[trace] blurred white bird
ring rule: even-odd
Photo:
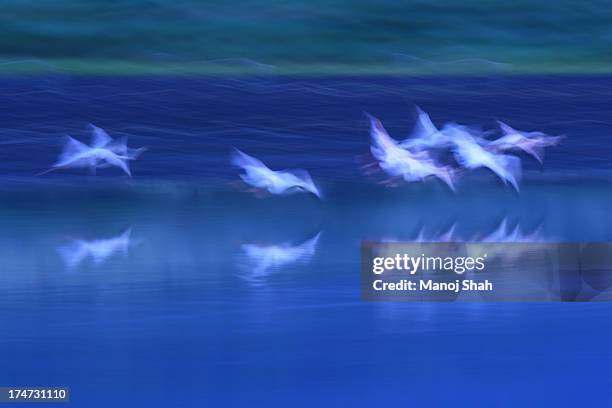
[[[486,255],[489,262],[494,261],[512,264],[519,259],[523,258],[544,242],[544,240],[541,235],[541,227],[538,227],[529,234],[524,234],[518,224],[512,229],[509,228],[505,217],[496,229],[492,232],[480,238],[476,238],[472,242],[480,245],[473,245],[468,247],[470,256],[481,256]],[[500,243],[515,243],[511,246],[503,245],[496,245]]]
[[[427,238],[425,232],[425,227],[421,227],[416,237],[413,238],[407,241],[410,242],[418,243],[437,242],[445,243],[450,242],[463,242],[456,234],[456,224],[452,224],[448,230],[441,232],[436,235],[431,235]],[[401,242],[398,240],[387,240],[381,242]]]
[[[397,142],[388,135],[381,122],[375,117],[368,115],[370,122],[372,143],[370,149],[373,156],[378,162],[379,167],[392,177],[400,177],[408,182],[417,181],[423,181],[428,177],[432,176],[441,179],[453,191],[455,191],[453,170],[448,166],[438,166],[429,156],[427,152],[423,152],[413,153],[399,146]]]
[[[519,192],[519,187],[518,183],[521,176],[521,162],[519,158],[513,156],[498,154],[488,151],[481,145],[483,139],[478,136],[471,134],[468,128],[455,124],[446,124],[442,131],[449,137],[453,145],[452,149],[458,163],[462,166],[468,169],[474,169],[482,167],[488,168],[496,174],[505,184],[508,182]]]
[[[508,228],[508,223],[505,217],[500,223],[496,229],[487,235],[474,241],[485,243],[504,242],[535,242],[542,241],[541,232],[541,225],[528,234],[524,234],[521,229],[519,223],[512,229]]]
[[[516,242],[519,236],[519,229],[518,225],[511,231],[508,227],[507,219],[505,217],[495,230],[483,237],[477,240],[477,242],[487,243],[504,242]]]
[[[435,241],[438,242],[460,242],[461,240],[456,234],[456,225],[454,222],[449,229],[445,232],[440,234],[439,235]]]
[[[147,149],[146,147],[136,148],[129,148],[127,145],[127,137],[122,137],[118,139],[112,139],[106,131],[92,124],[90,124],[92,131],[92,145],[106,148],[111,151],[128,160],[135,160]]]
[[[489,150],[497,152],[519,149],[532,156],[540,163],[543,164],[543,149],[546,147],[557,145],[563,137],[561,136],[551,136],[541,132],[527,132],[519,131],[500,121],[498,122],[503,133],[503,136],[495,140],[486,143],[485,147]]]
[[[272,194],[288,194],[298,192],[309,192],[322,199],[321,194],[307,171],[298,169],[292,170],[273,171],[259,160],[244,153],[237,149],[231,157],[231,163],[236,166],[244,170],[245,173],[240,175],[241,179],[246,183],[258,189],[267,191]]]
[[[90,241],[78,239],[74,240],[68,245],[60,247],[58,250],[65,262],[70,268],[74,268],[87,258],[90,257],[95,264],[100,264],[113,255],[119,252],[127,255],[131,240],[131,228],[129,228],[121,234],[115,237],[107,239],[90,240]]]
[[[85,167],[94,172],[97,168],[114,167],[118,167],[131,177],[131,173],[128,160],[135,160],[146,148],[133,149],[127,148],[127,139],[114,140],[101,128],[91,125],[92,129],[92,138],[91,145],[87,145],[69,136],[68,136],[63,150],[57,162],[48,170],[39,174],[44,174],[62,168]]]
[[[249,279],[255,279],[267,276],[272,270],[280,268],[296,262],[302,262],[310,260],[315,254],[320,235],[320,232],[316,236],[298,245],[292,245],[288,243],[277,245],[264,246],[252,244],[245,244],[241,247],[243,251],[253,267],[249,269]]]
[[[409,137],[399,143],[400,147],[411,150],[421,150],[435,148],[444,148],[448,147],[449,143],[448,137],[444,133],[440,132],[430,119],[429,115],[417,106],[417,121],[414,128]]]

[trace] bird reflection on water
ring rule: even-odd
[[[59,247],[58,250],[68,268],[76,268],[89,257],[94,264],[98,265],[103,263],[116,254],[122,254],[127,257],[130,246],[134,244],[131,238],[131,228],[129,228],[122,233],[111,238],[88,240],[78,239],[74,239],[70,244]]]
[[[280,271],[284,268],[287,268],[296,263],[304,263],[309,261],[315,255],[321,233],[318,233],[312,238],[299,244],[284,243],[276,245],[269,245],[245,244],[241,246],[243,253],[247,261],[247,267],[244,272],[240,276],[245,279],[252,282],[260,282],[273,273]]]

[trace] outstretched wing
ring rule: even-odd
[[[92,148],[99,148],[104,147],[111,143],[113,140],[103,129],[96,126],[92,124],[90,124],[92,131]]]
[[[430,119],[429,115],[417,106],[416,108],[417,112],[417,121],[410,137],[413,138],[428,139],[438,132],[437,128]]]
[[[149,149],[145,147],[135,148],[128,148],[128,138],[125,136],[122,137],[112,141],[105,147],[110,151],[118,155],[125,160],[135,160],[144,152]]]
[[[70,136],[66,136],[66,141],[63,150],[54,166],[64,166],[69,164],[74,161],[77,155],[89,149],[89,146],[75,139]]]
[[[373,156],[378,160],[384,160],[389,150],[396,146],[396,142],[388,133],[379,119],[367,113],[366,114],[370,122],[370,132],[372,143],[370,150]]]
[[[514,133],[518,133],[517,132],[515,129],[501,121],[497,120],[499,121],[497,121],[500,127],[505,136],[506,135]]]
[[[119,157],[111,152],[111,154],[105,155],[102,160],[106,161],[110,165],[118,167],[131,177],[131,171],[128,164],[127,160],[125,160]]]
[[[314,183],[310,175],[307,171],[300,169],[292,169],[288,170],[284,170],[277,173],[285,178],[289,184],[294,184],[295,187],[300,187],[312,193],[318,197],[318,198],[322,198],[320,191]]]
[[[544,154],[544,149],[541,147],[534,145],[523,144],[518,146],[519,148],[536,159],[540,164],[543,164]]]
[[[237,149],[235,149],[231,156],[230,160],[233,165],[238,167],[245,168],[250,166],[257,167],[267,167],[261,161],[253,157],[248,155]]]
[[[510,183],[518,193],[519,187],[518,183],[520,182],[522,174],[521,165],[521,161],[517,156],[503,155],[494,155],[494,164],[485,165],[491,170],[498,175],[501,179]]]
[[[109,141],[105,146],[107,149],[119,155],[123,156],[127,156],[128,151],[127,142],[127,137],[123,136],[125,137],[117,138],[119,139]]]

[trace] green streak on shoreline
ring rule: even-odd
[[[376,65],[354,64],[290,64],[268,65],[252,63],[211,63],[207,62],[155,63],[144,61],[98,60],[81,60],[73,59],[51,60],[25,59],[0,60],[0,75],[36,75],[57,74],[62,75],[133,76],[186,76],[201,75],[224,76],[271,76],[278,75],[329,76],[394,75],[403,76],[433,76],[516,75],[601,75],[612,74],[612,64],[567,64],[539,62],[512,64],[488,65],[479,61],[451,64],[386,64]]]
[[[116,0],[111,2],[99,0],[65,0],[41,1],[5,0],[0,15],[0,74],[141,75],[472,75],[491,74],[612,74],[612,3],[607,0],[572,1],[490,0],[397,1],[315,0],[247,0],[239,3],[215,0]]]

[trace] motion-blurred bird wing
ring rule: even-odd
[[[96,126],[92,124],[90,124],[92,131],[92,148],[101,148],[106,146],[112,142],[113,140],[103,129]]]

